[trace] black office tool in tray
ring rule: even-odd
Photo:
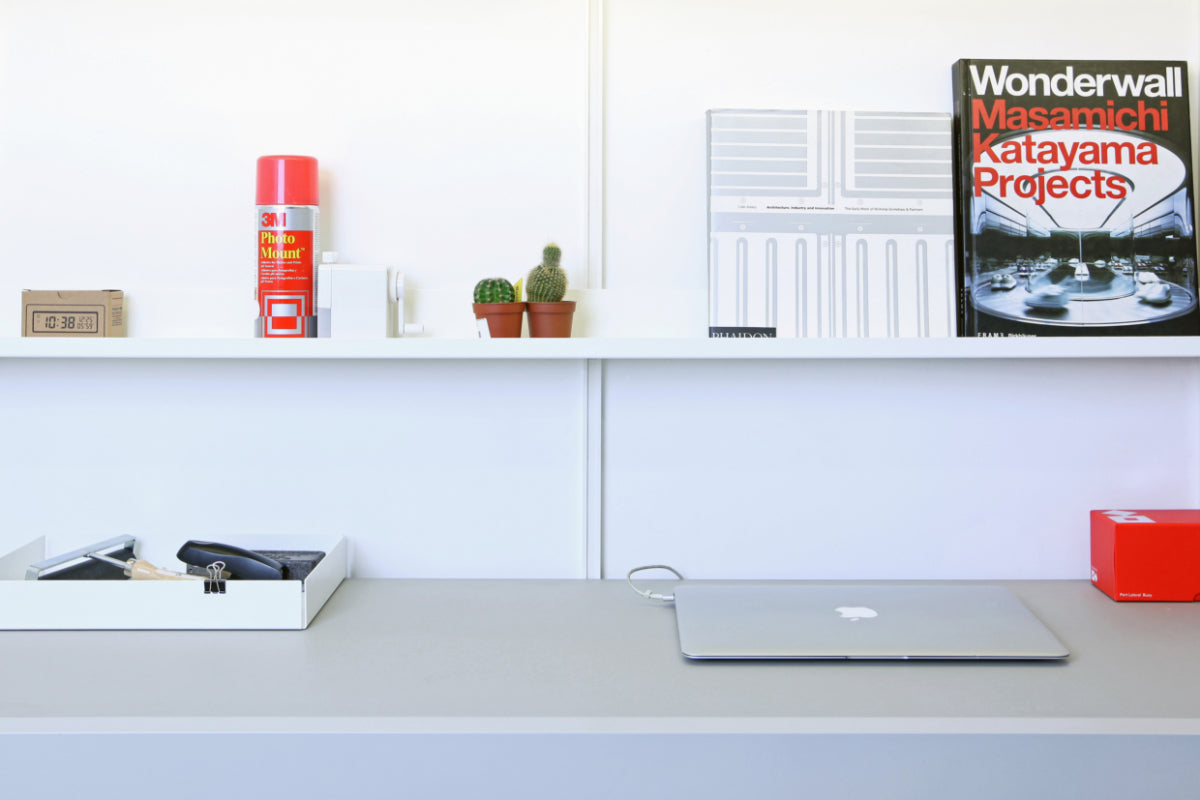
[[[222,543],[189,540],[178,551],[177,558],[184,563],[203,570],[215,562],[223,562],[225,571],[234,579],[281,580],[287,577],[287,568],[281,561],[258,552]]]

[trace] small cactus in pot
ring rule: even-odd
[[[529,302],[547,303],[563,301],[567,286],[567,275],[561,266],[561,247],[551,242],[543,250],[543,261],[531,270],[525,282],[525,289]]]
[[[542,263],[532,269],[524,280],[524,288],[528,303],[530,336],[537,338],[570,337],[575,301],[563,300],[567,287],[567,275],[561,266],[561,247],[551,242],[543,250]]]
[[[485,278],[477,283],[474,289],[474,303],[508,303],[515,302],[515,288],[506,278]]]
[[[485,278],[475,285],[473,293],[473,309],[476,319],[486,321],[477,323],[481,337],[490,338],[518,338],[521,334],[525,303],[515,301],[516,293],[514,286],[505,278]]]

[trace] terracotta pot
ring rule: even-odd
[[[576,301],[562,301],[558,302],[542,303],[528,302],[528,309],[530,336],[537,338],[563,338],[570,337]]]
[[[473,308],[476,319],[486,319],[490,338],[520,338],[522,330],[522,325],[526,302],[513,302],[511,303],[474,303]]]

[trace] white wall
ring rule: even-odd
[[[1192,508],[1198,503],[1200,376],[1195,365],[1153,360],[904,362],[888,361],[696,364],[639,362],[609,365],[606,381],[606,567],[614,578],[641,564],[668,562],[691,577],[866,578],[1086,578],[1089,565],[1088,513],[1092,508]]]
[[[1018,0],[990,4],[975,0],[916,0],[853,2],[762,0],[608,0],[606,6],[606,245],[608,287],[613,290],[691,291],[703,297],[706,256],[705,110],[715,108],[817,108],[952,112],[951,66],[959,57],[1188,59],[1192,98],[1197,98],[1196,63],[1200,47],[1200,5],[1190,0],[1149,0],[1133,9],[1124,1]],[[707,328],[703,309],[695,303],[687,332],[699,334]]]
[[[57,553],[119,535],[135,534],[146,544],[142,556],[167,564],[185,539],[223,540],[222,534],[335,533],[350,538],[355,575],[362,577],[559,577],[583,574],[585,554],[579,531],[584,512],[583,440],[579,432],[584,373],[572,362],[530,362],[517,371],[502,362],[84,361],[0,361],[0,417],[5,426],[0,485],[7,516],[1,538],[10,548],[43,534]]]
[[[1087,577],[1089,564],[1087,510],[1101,506],[1192,507],[1199,502],[1196,364],[981,362],[977,363],[611,364],[606,372],[605,441],[605,569],[612,578],[639,564],[668,562],[697,577]],[[606,272],[609,291],[678,293],[691,310],[680,331],[703,336],[705,276],[705,110],[712,108],[858,108],[951,111],[950,64],[962,57],[1187,59],[1194,108],[1197,101],[1200,4],[1186,0],[1157,0],[1136,6],[1116,0],[1082,3],[1067,0],[848,2],[612,0],[606,3]],[[1171,434],[1149,435],[1146,426],[1160,425]]]
[[[442,3],[215,0],[200,5],[119,0],[0,0],[0,299],[0,336],[17,335],[21,288],[124,288],[134,337],[242,337],[253,329],[253,160],[272,151],[311,154],[321,159],[323,243],[352,261],[398,265],[409,276],[414,315],[433,337],[473,337],[468,291],[484,275],[521,276],[551,237],[563,245],[585,335],[704,336],[706,301],[704,110],[715,107],[810,107],[950,110],[949,67],[957,57],[1186,58],[1197,104],[1200,8],[1193,0],[1123,2],[908,0],[847,3],[771,0],[446,0]],[[1200,370],[1194,360],[1055,362],[611,362],[591,375],[583,362],[93,361],[0,359],[0,497],[7,519],[0,543],[14,546],[41,532],[63,546],[127,532],[172,540],[237,531],[337,530],[354,541],[358,576],[619,576],[635,564],[665,560],[698,575],[1085,577],[1087,568],[1086,509],[1096,506],[1200,506]],[[295,470],[267,474],[261,429],[296,432]],[[473,448],[506,436],[519,446],[510,466],[494,466]],[[79,439],[103,445],[64,465]],[[587,441],[602,397],[603,441]],[[550,463],[536,461],[532,444],[550,444]]]
[[[456,0],[396,3],[367,0],[276,2],[229,0],[191,4],[114,0],[110,2],[5,2],[0,3],[0,106],[5,121],[0,165],[5,187],[0,203],[8,253],[0,291],[9,296],[21,288],[124,288],[129,296],[131,336],[243,336],[253,331],[255,159],[270,152],[315,155],[321,167],[322,244],[346,262],[393,265],[404,270],[418,304],[412,313],[439,336],[474,336],[467,305],[474,281],[495,274],[518,277],[539,261],[546,240],[558,239],[571,272],[582,274],[586,188],[587,8],[579,2]],[[13,331],[19,318],[15,302],[0,309],[0,331]]]

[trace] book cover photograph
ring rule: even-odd
[[[808,110],[713,110],[708,112],[709,336],[801,338],[942,337],[955,335],[956,299],[951,114]]]
[[[1197,305],[1196,249],[1190,118],[1186,63],[1153,61],[961,60],[954,65],[954,145],[960,336],[1200,335],[1200,310]]]

